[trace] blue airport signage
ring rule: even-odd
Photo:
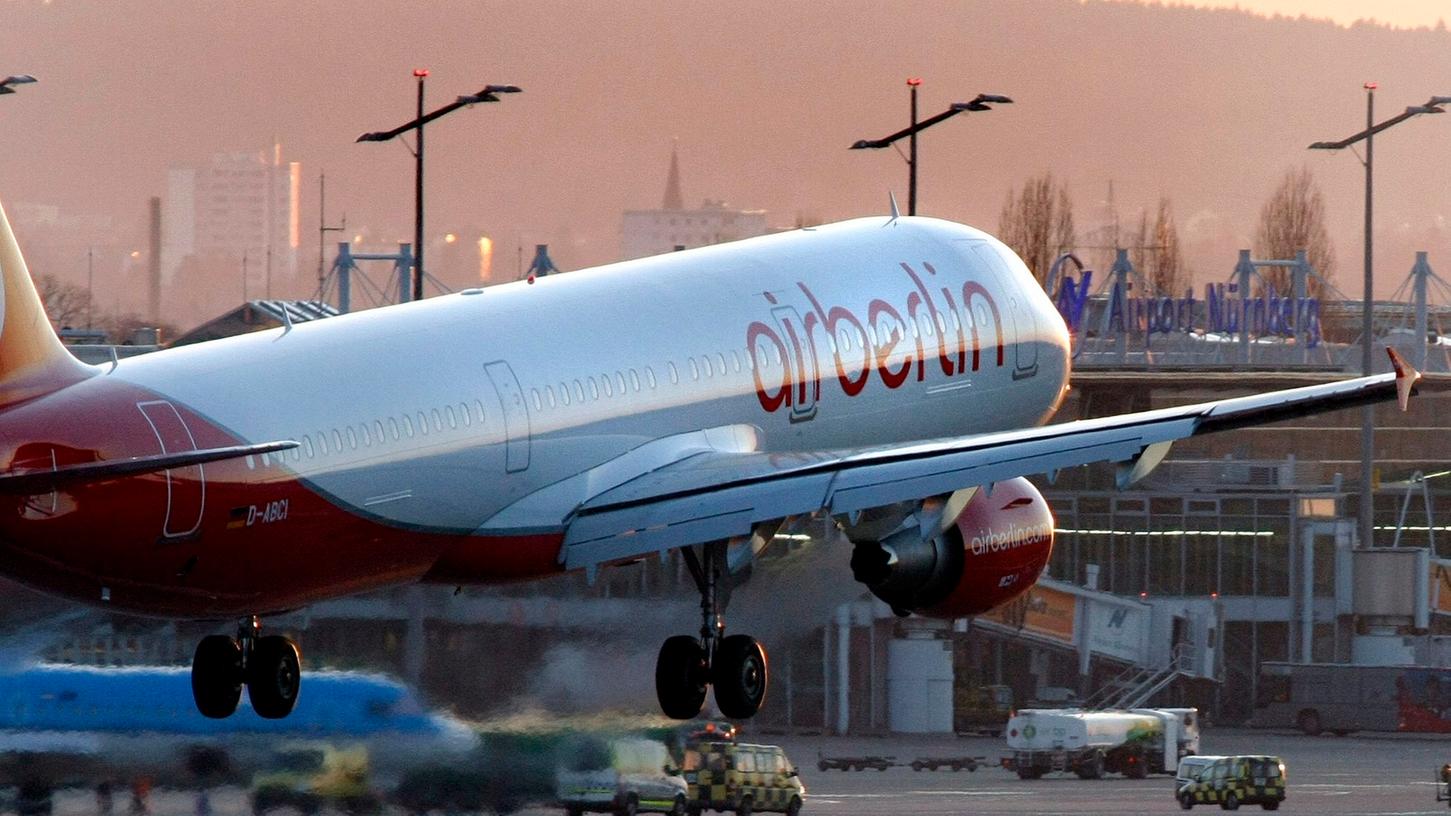
[[[1106,335],[1143,335],[1146,343],[1153,334],[1194,333],[1237,335],[1246,330],[1251,337],[1295,337],[1298,329],[1305,337],[1307,346],[1314,347],[1321,341],[1320,302],[1318,298],[1280,296],[1269,283],[1258,296],[1245,297],[1237,283],[1205,284],[1203,300],[1196,299],[1192,288],[1186,288],[1183,297],[1158,296],[1138,297],[1129,295],[1124,285],[1116,282],[1109,290],[1102,308],[1106,311]],[[1080,335],[1087,322],[1093,271],[1083,270],[1079,279],[1064,273],[1054,300],[1070,331]]]

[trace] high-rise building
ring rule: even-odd
[[[171,285],[184,264],[202,271],[220,267],[231,269],[240,265],[244,256],[259,278],[269,269],[277,281],[291,280],[298,270],[300,163],[282,163],[280,144],[269,150],[215,154],[208,164],[170,169],[162,219],[162,275],[164,284]]]
[[[737,240],[767,233],[766,214],[764,210],[742,210],[729,207],[724,201],[706,200],[699,209],[685,209],[683,200],[677,151],[672,150],[669,172],[661,209],[652,210],[630,210],[623,213],[622,232],[622,257],[626,260],[664,253],[683,248],[691,248]]]

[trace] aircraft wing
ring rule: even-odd
[[[101,481],[218,461],[287,450],[297,447],[299,443],[290,439],[265,443],[222,447],[68,465],[48,469],[42,468],[0,473],[0,494],[31,495],[50,491],[66,485]]]
[[[1123,489],[1145,475],[1166,455],[1173,441],[1201,434],[1266,423],[1397,398],[1403,410],[1421,375],[1390,350],[1395,372],[1343,381],[1189,405],[1025,429],[858,450],[792,454],[702,452],[637,477],[584,501],[567,520],[562,557],[567,568],[595,569],[598,565],[689,545],[750,535],[756,523],[819,511],[837,515],[919,499],[1022,476],[1057,473],[1061,469],[1104,461],[1119,463],[1118,484]]]

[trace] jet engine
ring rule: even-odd
[[[1054,527],[1052,514],[1040,492],[1024,477],[997,483],[990,490],[979,488],[958,493],[934,506],[926,502],[891,532],[880,537],[865,540],[849,533],[855,543],[851,564],[855,577],[900,615],[912,613],[951,619],[981,613],[1013,600],[1034,585],[1051,555]]]

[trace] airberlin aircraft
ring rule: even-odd
[[[1113,417],[1046,425],[1067,390],[1070,354],[1066,325],[1018,256],[992,237],[968,226],[919,216],[867,218],[457,294],[163,351],[95,367],[77,362],[58,341],[0,212],[0,503],[0,572],[47,592],[142,615],[238,621],[237,634],[207,636],[196,648],[191,676],[196,705],[207,717],[231,716],[245,685],[258,716],[286,717],[300,693],[300,655],[292,640],[260,630],[263,616],[328,598],[412,582],[484,584],[598,569],[679,548],[702,596],[700,634],[671,637],[660,650],[654,682],[664,712],[680,719],[698,714],[710,686],[726,717],[749,718],[765,699],[767,652],[753,637],[726,633],[722,613],[736,555],[758,552],[787,518],[827,513],[852,541],[854,577],[897,611],[950,618],[979,614],[1023,594],[1041,574],[1054,542],[1052,512],[1026,477],[1099,461],[1117,462],[1125,486],[1149,471],[1181,437],[1409,395],[1419,375],[1397,359],[1394,374]]]

